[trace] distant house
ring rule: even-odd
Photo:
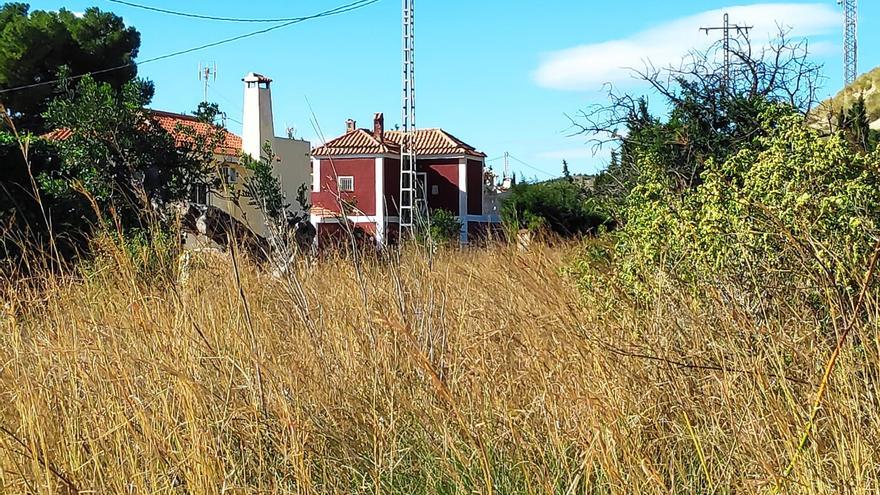
[[[300,188],[311,184],[311,172],[309,156],[310,146],[308,141],[275,136],[271,92],[272,80],[260,74],[251,73],[244,77],[244,100],[241,137],[225,129],[200,121],[194,116],[151,109],[147,110],[148,115],[154,119],[181,144],[192,141],[192,133],[213,138],[219,129],[220,137],[213,152],[215,164],[223,182],[228,187],[211,190],[207,185],[197,186],[190,192],[190,200],[195,203],[216,206],[246,224],[258,234],[266,235],[267,231],[261,213],[244,197],[239,202],[232,201],[232,195],[226,194],[229,189],[241,189],[243,180],[249,172],[241,165],[242,153],[257,159],[263,155],[263,148],[268,142],[276,156],[273,166],[287,200],[294,201]],[[71,134],[70,129],[56,129],[45,135],[46,140],[66,140]],[[298,205],[292,203],[292,208],[304,213]]]
[[[348,120],[344,134],[312,150],[312,199],[311,220],[316,229],[319,243],[328,241],[346,232],[342,222],[349,222],[358,233],[370,236],[379,244],[395,240],[399,227],[398,209],[400,185],[400,165],[401,131],[385,130],[383,113],[374,116],[372,129],[358,128],[353,120]],[[446,210],[457,216],[462,224],[460,237],[465,244],[470,236],[485,229],[488,223],[498,223],[497,216],[484,213],[484,172],[486,155],[441,128],[416,130],[417,174],[421,206],[429,211]]]

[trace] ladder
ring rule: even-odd
[[[413,230],[418,212],[416,208],[418,190],[416,173],[415,112],[414,36],[414,0],[403,0],[403,60],[402,129],[400,153],[400,180],[399,225],[401,238]]]

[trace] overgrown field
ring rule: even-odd
[[[718,284],[697,292],[670,288],[660,280],[637,302],[610,283],[582,294],[568,269],[582,248],[536,246],[524,253],[510,247],[439,252],[430,262],[414,248],[395,259],[333,257],[299,267],[289,276],[273,277],[242,260],[202,253],[178,264],[174,259],[137,259],[110,246],[95,264],[75,275],[55,276],[43,285],[5,283],[0,338],[0,493],[499,493],[865,493],[880,491],[880,340],[877,335],[878,299],[868,292],[829,380],[807,440],[803,441],[816,392],[842,326],[816,316],[815,302],[793,294],[782,303],[761,305]],[[849,322],[845,307],[834,316]]]

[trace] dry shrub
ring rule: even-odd
[[[317,262],[302,262],[284,278],[272,277],[243,260],[211,253],[191,254],[181,262],[174,277],[145,277],[132,257],[110,245],[103,262],[78,275],[49,278],[37,289],[27,283],[1,291],[9,296],[0,317],[0,493],[753,493],[771,489],[795,453],[833,337],[818,331],[822,324],[798,301],[763,316],[712,287],[697,295],[657,285],[652,304],[635,303],[611,286],[584,299],[563,271],[576,250],[535,244],[525,253],[513,247],[440,251],[427,263],[414,248],[399,255],[324,258]],[[864,313],[854,328],[857,345],[845,349],[831,379],[821,416],[784,489],[792,493],[871,493],[880,490],[880,400],[876,294],[869,294]]]

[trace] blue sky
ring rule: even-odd
[[[714,39],[698,32],[700,25],[720,23],[723,11],[731,13],[731,22],[754,25],[756,42],[766,39],[777,24],[791,27],[793,35],[809,38],[816,61],[825,64],[823,94],[833,94],[841,86],[842,13],[835,0],[757,3],[701,0],[601,2],[594,0],[492,1],[454,0],[418,0],[416,7],[417,124],[421,127],[442,127],[496,158],[507,152],[520,160],[511,163],[520,176],[543,178],[560,173],[563,157],[574,172],[593,172],[605,166],[606,154],[592,155],[582,136],[571,137],[567,115],[606,99],[601,86],[609,81],[630,92],[646,92],[624,69],[650,60],[658,66],[673,62],[690,49],[703,47]],[[293,126],[297,135],[315,142],[321,140],[311,120],[312,110],[327,139],[342,133],[347,117],[367,128],[374,112],[385,112],[387,127],[400,122],[400,0],[382,0],[359,11],[299,24],[245,40],[141,66],[139,73],[157,83],[153,108],[189,113],[201,100],[203,89],[196,72],[200,63],[216,63],[219,77],[209,90],[209,99],[218,102],[230,117],[229,128],[240,131],[243,74],[254,70],[272,78],[276,133]],[[175,17],[99,0],[31,0],[32,9],[81,11],[90,5],[117,13],[142,33],[141,60],[260,29],[266,25],[224,23]],[[174,10],[229,17],[292,17],[311,14],[344,4],[350,0],[255,1],[210,0],[132,0],[137,3]],[[860,72],[880,65],[880,52],[868,49],[880,45],[880,4],[860,1]]]

